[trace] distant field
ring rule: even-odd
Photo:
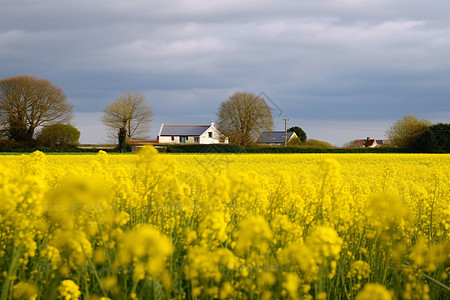
[[[46,299],[58,297],[109,299],[183,298],[324,299],[369,299],[378,293],[382,299],[391,299],[392,295],[400,299],[448,298],[450,254],[450,155],[376,154],[157,154],[153,148],[145,148],[137,155],[109,155],[104,152],[93,155],[45,155],[39,152],[28,155],[0,155],[0,256],[2,300],[28,293]]]

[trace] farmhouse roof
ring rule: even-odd
[[[264,131],[259,138],[257,142],[260,143],[284,143],[285,141],[285,132],[283,131]],[[287,138],[288,142],[294,133],[295,132],[287,132]]]
[[[369,137],[366,138],[368,139],[360,139],[356,140],[360,147],[370,147],[374,145],[374,144],[378,146],[383,145],[383,140],[376,139],[372,139]]]
[[[207,130],[211,125],[162,125],[160,136],[199,136]]]

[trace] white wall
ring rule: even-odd
[[[174,136],[174,138],[173,142],[171,136],[160,136],[159,139],[159,143],[175,144],[179,144],[180,142],[180,136]],[[187,144],[191,144],[195,143],[194,140],[195,137],[193,136],[188,136],[188,138],[185,143]]]
[[[216,128],[212,125],[200,136],[200,144],[213,144],[220,143],[220,134]],[[212,137],[210,139],[209,135],[209,131],[210,132],[212,133]]]
[[[176,143],[177,140],[172,141],[170,136],[159,136],[159,143]]]
[[[199,143],[202,144],[215,144],[220,143],[220,133],[215,127],[214,123],[212,123],[211,126],[202,133],[199,138]],[[174,136],[174,139],[172,140],[171,136],[159,136],[159,143],[175,144],[179,144],[180,142],[180,136]],[[191,144],[195,143],[194,140],[195,136],[189,136],[187,141],[186,139],[186,144]],[[208,133],[210,132],[212,133],[212,137],[210,138]],[[160,133],[161,133],[163,124],[160,129]],[[228,141],[224,142],[228,144]]]

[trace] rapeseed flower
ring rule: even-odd
[[[382,285],[375,283],[369,283],[364,286],[364,287],[362,291],[356,296],[356,300],[391,300],[392,298],[392,294]]]
[[[272,232],[269,225],[263,216],[250,216],[240,224],[240,228],[238,234],[237,232],[236,253],[239,255],[244,255],[246,251],[253,247],[257,251],[261,253],[266,253],[269,249],[269,243],[272,238]]]
[[[325,298],[390,299],[394,297],[408,299],[445,298],[444,289],[436,281],[449,287],[450,192],[450,155],[297,154],[287,155],[160,155],[153,147],[145,147],[138,155],[109,155],[104,152],[94,155],[46,156],[41,151],[27,156],[0,156],[0,259],[3,287],[1,298],[45,298],[53,291],[59,298],[77,299],[89,295],[92,299],[161,298],[230,298],[243,299],[252,296],[263,299],[298,298],[302,299]],[[39,288],[25,295],[26,285]],[[59,288],[52,288],[59,280],[63,280]]]
[[[33,284],[32,284],[25,282],[20,282],[13,286],[13,299],[28,300],[33,300],[37,299],[38,295],[38,288]]]
[[[77,284],[71,280],[65,280],[63,281],[62,281],[58,288],[59,298],[66,300],[76,300],[80,298],[81,294],[81,293]]]
[[[350,269],[347,275],[348,278],[355,278],[358,280],[368,279],[370,277],[371,269],[368,263],[360,260],[358,260],[352,264]]]
[[[133,280],[138,281],[155,276],[162,276],[166,271],[166,259],[173,251],[170,240],[153,227],[148,225],[144,225],[136,229],[125,234],[119,246],[117,265],[120,266],[124,266],[133,265]]]

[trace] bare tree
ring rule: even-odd
[[[145,103],[145,96],[140,93],[127,92],[117,98],[105,108],[104,115],[101,120],[105,126],[114,131],[114,134],[119,134],[120,131],[126,131],[126,136],[129,138],[135,137],[141,135],[146,135],[150,128],[150,124],[153,119],[153,109]]]
[[[22,141],[27,141],[31,140],[37,127],[50,125],[58,123],[67,123],[71,121],[73,112],[73,106],[69,103],[62,89],[54,85],[48,79],[39,79],[33,76],[22,75],[3,79],[0,82],[0,127],[4,135],[13,140]]]
[[[218,118],[218,129],[224,134],[229,137],[231,143],[246,146],[250,145],[261,133],[264,130],[270,131],[273,127],[273,122],[271,109],[267,104],[263,98],[257,96],[252,93],[244,92],[237,92],[221,103],[217,114]]]
[[[409,146],[412,142],[428,128],[431,126],[431,122],[427,119],[419,119],[414,115],[406,115],[401,119],[396,121],[386,132],[386,134],[393,144],[399,147],[405,147]]]

